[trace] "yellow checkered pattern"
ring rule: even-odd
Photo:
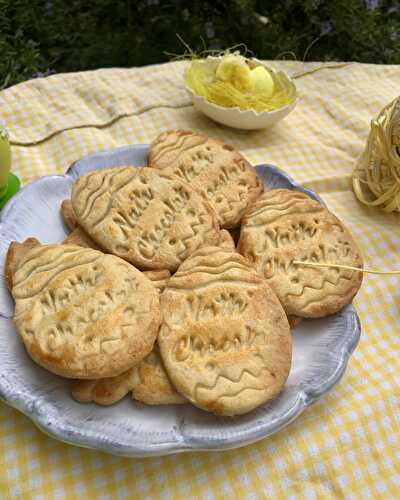
[[[399,277],[366,276],[355,304],[361,318],[363,336],[342,380],[332,391],[307,410],[291,425],[276,435],[241,449],[215,453],[194,453],[147,459],[124,459],[59,443],[43,434],[24,416],[0,403],[0,497],[5,498],[61,499],[88,498],[115,499],[238,498],[333,499],[400,498],[400,391],[399,362],[400,324]],[[292,114],[274,128],[254,132],[234,131],[216,124],[194,111],[182,85],[183,62],[135,69],[113,69],[53,76],[24,83],[0,92],[0,119],[7,124],[13,145],[13,168],[25,184],[39,176],[64,172],[71,163],[86,154],[127,144],[148,143],[161,131],[173,128],[187,128],[203,132],[236,146],[254,163],[266,162],[278,165],[300,182],[321,194],[328,205],[349,226],[363,251],[367,266],[383,269],[400,268],[400,216],[361,206],[352,194],[350,178],[355,161],[362,152],[368,132],[370,119],[399,94],[400,86],[400,67],[353,64],[332,65],[274,62],[278,66],[297,76],[299,102]]]

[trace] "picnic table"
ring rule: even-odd
[[[400,297],[398,277],[365,275],[362,287],[354,302],[362,324],[361,340],[340,383],[281,432],[246,447],[230,451],[193,453],[146,459],[121,458],[61,443],[40,432],[27,417],[0,402],[0,495],[4,498],[193,498],[347,498],[398,498],[400,483],[400,392],[399,387]],[[351,175],[357,159],[364,149],[371,119],[400,92],[400,67],[352,63],[334,64],[275,61],[270,63],[295,75],[299,98],[296,109],[283,121],[271,129],[249,132],[233,130],[216,124],[195,111],[182,84],[183,62],[128,69],[111,69],[56,75],[20,84],[0,92],[0,120],[7,124],[13,149],[13,170],[25,184],[40,176],[63,173],[74,161],[87,154],[129,144],[149,143],[163,130],[180,128],[203,132],[235,146],[254,164],[267,163],[277,165],[303,185],[319,193],[330,209],[348,225],[363,253],[366,267],[385,269],[400,268],[400,216],[360,205],[352,192]]]

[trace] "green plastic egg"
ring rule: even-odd
[[[4,126],[0,125],[0,210],[7,202],[20,188],[20,182],[18,177],[10,172],[11,166],[11,149],[7,132]]]
[[[11,150],[8,138],[8,134],[5,128],[0,124],[0,196],[2,191],[6,187],[7,183],[7,179],[11,168]]]

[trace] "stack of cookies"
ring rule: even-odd
[[[200,134],[187,131],[172,131],[161,134],[150,146],[148,167],[127,166],[93,171],[76,180],[70,198],[62,203],[61,211],[71,233],[62,244],[42,245],[32,237],[22,243],[11,242],[6,261],[6,280],[15,301],[15,323],[28,352],[34,361],[55,374],[72,379],[71,394],[77,401],[108,405],[118,401],[130,392],[135,400],[152,405],[189,403],[218,415],[234,416],[246,413],[276,397],[283,388],[291,367],[291,334],[289,322],[293,325],[303,318],[315,318],[335,313],[351,301],[361,285],[362,273],[348,270],[302,266],[301,262],[336,263],[362,267],[360,254],[349,232],[339,220],[325,208],[302,193],[280,189],[265,192],[255,170],[240,153],[230,146]],[[236,246],[233,238],[239,234]]]

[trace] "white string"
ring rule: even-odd
[[[383,275],[395,275],[400,274],[400,270],[389,271],[385,271],[373,270],[344,265],[328,263],[318,263],[303,261],[296,261],[296,260],[292,263],[296,265],[301,265],[313,267],[329,267],[341,269],[351,270],[358,271],[364,273],[376,274]]]

